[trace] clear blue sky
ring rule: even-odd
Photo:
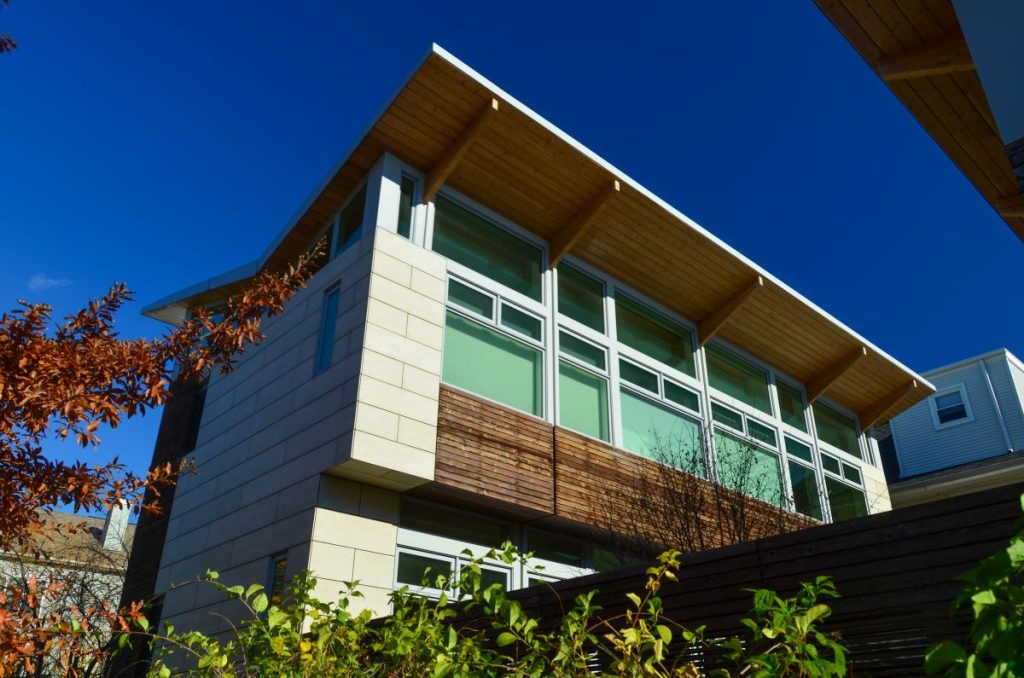
[[[351,145],[435,41],[897,358],[920,371],[1004,345],[1024,357],[1024,319],[1020,300],[1024,247],[812,3],[677,2],[670,8],[633,3],[399,3],[178,3],[13,1],[0,12],[0,33],[12,33],[21,48],[0,58],[0,252],[0,298],[9,309],[17,298],[46,301],[64,313],[118,280],[128,282],[140,300],[119,319],[125,336],[159,334],[160,324],[138,316],[140,305],[255,258]],[[105,454],[118,454],[142,471],[151,453],[159,417],[152,414],[106,436]]]

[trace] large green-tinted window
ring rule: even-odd
[[[858,441],[859,435],[855,421],[851,418],[824,404],[818,402],[813,405],[813,413],[819,439],[840,449],[856,457],[861,457]]]
[[[777,381],[776,384],[779,402],[781,418],[786,423],[802,431],[807,432],[807,424],[803,404],[803,399],[799,390],[781,381]]]
[[[617,294],[615,299],[616,309],[616,328],[618,340],[622,343],[691,376],[695,376],[691,333],[684,328],[668,320],[625,295]]]
[[[566,427],[605,441],[610,441],[608,417],[608,389],[606,379],[579,368],[563,360],[559,366],[559,423]]]
[[[558,267],[558,308],[561,313],[601,333],[605,332],[604,313],[604,290],[601,282],[568,265],[563,264]]]
[[[721,483],[725,486],[775,505],[781,505],[784,497],[780,458],[774,454],[738,437],[715,428],[715,439],[717,458]]]
[[[714,345],[707,345],[706,350],[708,369],[708,379],[711,386],[733,397],[766,413],[771,414],[771,408],[767,373],[728,351]]]
[[[701,428],[699,423],[667,407],[647,398],[638,395],[626,389],[621,389],[620,395],[623,436],[623,447],[627,450],[701,476],[705,476]]]
[[[867,515],[865,496],[861,490],[826,476],[825,480],[833,522]]]
[[[435,213],[432,249],[439,253],[535,300],[542,301],[541,265],[542,257],[541,250],[444,197],[436,197],[435,202]]]
[[[543,363],[541,351],[453,312],[449,311],[446,316],[442,378],[447,383],[537,416],[543,415]]]
[[[364,219],[366,195],[366,189],[365,184],[350,201],[340,214],[335,250],[336,255],[346,250],[359,240],[362,231],[361,227]]]
[[[451,560],[444,558],[436,558],[412,553],[402,552],[398,554],[397,581],[401,584],[416,586],[423,584],[425,580],[428,586],[435,586],[439,575],[449,579],[452,575],[452,569]]]
[[[789,466],[790,478],[793,490],[794,505],[798,512],[822,521],[822,510],[817,480],[814,470],[805,466],[790,461]]]

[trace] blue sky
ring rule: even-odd
[[[21,48],[0,58],[0,154],[4,169],[0,187],[0,298],[8,309],[20,298],[50,302],[61,314],[105,290],[115,280],[128,282],[140,300],[119,319],[125,336],[156,335],[163,327],[137,313],[142,304],[256,258],[366,127],[435,41],[910,367],[920,371],[1003,346],[1024,357],[1024,318],[1018,302],[1024,247],[810,1],[794,3],[547,3],[203,3],[199,5],[127,2],[60,3],[44,0],[14,0],[0,12],[0,33],[12,33]],[[151,454],[159,417],[153,414],[106,434],[103,455],[117,454],[142,471]]]

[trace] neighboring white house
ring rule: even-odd
[[[1024,481],[1024,363],[1005,348],[923,373],[938,389],[934,395],[908,409],[890,421],[891,439],[886,461],[893,505],[908,505]]]

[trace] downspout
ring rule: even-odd
[[[997,399],[986,362],[983,358],[980,362],[987,387],[995,409],[996,415],[1003,437],[1007,452],[1012,452],[1013,449],[1008,430],[1005,423],[998,400]]]

